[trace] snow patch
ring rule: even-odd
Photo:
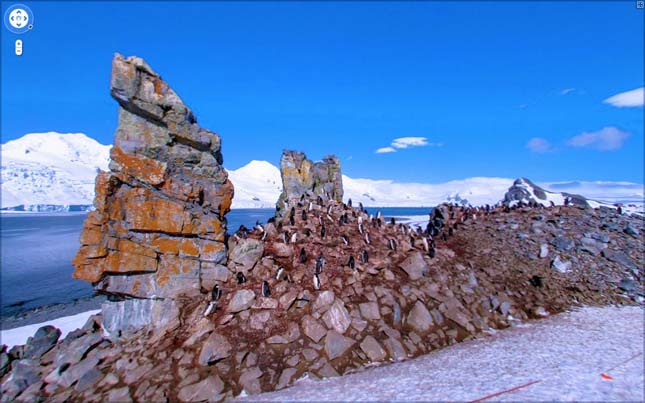
[[[72,331],[82,327],[87,321],[90,316],[100,313],[102,310],[93,310],[77,314],[71,316],[63,317],[40,323],[2,331],[0,333],[0,343],[6,345],[10,348],[16,345],[22,345],[26,344],[28,338],[33,336],[39,328],[48,325],[53,326],[61,330],[61,334],[60,338],[63,339],[66,335]]]

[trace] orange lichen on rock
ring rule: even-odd
[[[216,265],[226,263],[225,224],[224,216],[230,209],[234,189],[222,164],[221,141],[218,135],[197,125],[194,115],[162,78],[140,58],[116,55],[112,63],[111,94],[119,104],[119,123],[111,153],[110,172],[98,172],[95,184],[95,211],[88,214],[80,239],[81,246],[73,262],[75,269],[73,277],[94,283],[97,291],[127,299],[137,297],[125,305],[144,311],[129,315],[110,301],[103,306],[103,314],[112,332],[131,326],[137,326],[167,313],[173,316],[178,310],[176,304],[181,295],[195,295],[200,292],[200,275],[201,261]],[[167,317],[160,321],[168,324]]]

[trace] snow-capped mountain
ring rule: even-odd
[[[94,197],[94,182],[98,169],[107,170],[110,146],[100,144],[95,140],[81,133],[72,133],[62,134],[54,132],[28,134],[18,139],[7,142],[1,146],[1,188],[2,208],[24,205],[37,209],[38,205],[64,206],[77,205],[91,205]]]
[[[107,170],[110,145],[103,145],[83,134],[63,134],[51,132],[29,134],[2,145],[1,152],[2,162],[1,175],[2,209],[23,205],[28,209],[36,209],[45,205],[50,209],[67,209],[60,206],[81,205],[89,206],[93,203],[94,183],[97,169]],[[513,184],[514,179],[504,178],[476,177],[436,184],[416,183],[403,183],[390,180],[356,179],[343,175],[344,200],[351,198],[355,203],[361,202],[366,206],[391,207],[422,207],[433,206],[446,201],[476,205],[493,204],[503,199],[505,194]],[[254,160],[241,168],[229,171],[229,176],[235,187],[234,208],[273,208],[281,191],[281,179],[279,169],[268,162]],[[580,194],[590,199],[615,203],[617,202],[643,204],[643,185],[629,182],[573,182],[537,183],[541,187],[557,192]]]

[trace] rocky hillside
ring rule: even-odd
[[[95,212],[87,215],[74,276],[92,282],[97,291],[110,295],[100,314],[91,318],[85,326],[61,339],[59,330],[43,326],[24,346],[0,349],[0,377],[2,401],[224,401],[242,393],[251,394],[285,388],[300,377],[325,378],[361,370],[373,365],[406,359],[530,319],[539,318],[579,305],[614,304],[643,304],[644,254],[642,218],[612,209],[514,204],[489,208],[469,208],[446,203],[435,208],[424,231],[366,212],[360,203],[339,200],[344,191],[333,155],[324,173],[303,176],[302,166],[316,166],[298,153],[300,171],[285,163],[280,175],[285,195],[277,217],[226,236],[226,216],[234,190],[221,166],[220,136],[198,126],[195,117],[164,81],[141,58],[116,56],[113,64],[112,95],[120,104],[120,120],[109,172],[101,173],[96,182]]]

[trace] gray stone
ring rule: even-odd
[[[100,344],[103,340],[102,334],[96,333],[89,333],[72,341],[63,348],[59,349],[54,362],[57,367],[61,366],[64,364],[68,364],[73,365],[77,363],[91,350]]]
[[[332,360],[343,355],[345,352],[355,344],[354,340],[344,336],[336,331],[330,330],[327,334],[325,340],[325,351],[329,359]]]
[[[228,259],[229,257],[228,267],[235,272],[242,272],[247,273],[253,269],[262,256],[264,251],[264,247],[262,241],[251,238],[242,239],[231,237],[229,241],[229,248]]]
[[[232,347],[226,337],[217,333],[212,333],[204,343],[201,350],[198,360],[198,363],[203,366],[206,366],[226,358],[230,356],[232,351]]]
[[[351,324],[351,318],[344,304],[341,299],[336,299],[332,305],[323,316],[323,320],[329,329],[333,329],[342,334],[345,333]]]
[[[638,229],[637,229],[630,223],[628,223],[625,228],[624,231],[625,233],[634,237],[639,237],[640,233]]]
[[[620,252],[613,251],[613,250],[606,249],[602,251],[602,256],[611,261],[619,264],[630,270],[637,270],[638,266],[634,263],[632,259],[625,254]]]
[[[225,385],[218,375],[211,375],[199,382],[188,385],[181,388],[177,396],[178,399],[183,402],[208,401],[217,401],[221,400],[221,395]]]
[[[414,306],[411,310],[408,316],[407,323],[416,331],[420,333],[425,333],[430,330],[433,325],[433,321],[432,317],[430,313],[425,306],[421,301],[417,301]]]
[[[372,362],[382,361],[387,357],[387,353],[373,336],[369,335],[361,342],[360,347],[365,353]]]
[[[318,370],[318,373],[321,377],[326,378],[337,377],[341,375],[336,371],[336,370],[329,362],[325,362],[321,369]]]
[[[571,239],[560,236],[558,236],[553,239],[552,243],[558,250],[563,251],[568,251],[572,250],[575,246],[575,242]]]
[[[318,358],[318,354],[314,349],[308,348],[306,350],[305,348],[302,352],[304,356],[307,361],[312,362],[317,358]]]
[[[108,402],[113,403],[121,403],[132,402],[132,399],[130,395],[129,387],[126,386],[121,388],[115,389],[110,389],[108,396]]]
[[[405,349],[399,340],[394,338],[390,337],[384,341],[385,346],[390,355],[395,361],[399,361],[403,360],[407,358],[407,353]]]
[[[241,290],[236,292],[229,303],[227,310],[227,312],[235,313],[243,311],[249,309],[253,304],[255,297],[255,293],[251,290]]]
[[[212,290],[215,284],[222,282],[227,282],[231,276],[231,272],[226,266],[209,262],[201,262],[200,273],[200,280],[201,288],[208,291]]]
[[[320,292],[313,305],[313,311],[318,311],[323,312],[327,310],[335,300],[335,295],[333,291],[325,291]]]
[[[635,291],[638,287],[638,283],[632,279],[624,278],[618,284],[618,286],[621,290],[629,292]]]
[[[10,362],[11,362],[8,354],[4,351],[3,350],[0,354],[0,378],[6,374],[9,371],[10,367]]]
[[[95,368],[91,368],[90,370],[82,374],[74,388],[77,392],[82,392],[97,384],[103,377],[103,373],[99,369]]]
[[[379,306],[377,302],[368,302],[359,304],[360,311],[363,318],[369,320],[379,320],[381,317],[379,310]]]
[[[288,310],[292,305],[298,295],[298,291],[293,290],[286,293],[279,298],[279,304],[283,309]]]
[[[26,344],[24,352],[24,358],[31,359],[35,359],[39,358],[53,347],[56,343],[61,335],[61,331],[53,326],[47,325],[38,329],[33,337]]]
[[[38,371],[38,365],[34,360],[26,359],[22,359],[13,362],[11,374],[9,376],[2,385],[1,391],[3,395],[3,402],[7,398],[10,400],[26,389],[30,385],[41,380]]]
[[[261,385],[259,379],[263,373],[259,367],[254,367],[244,371],[241,375],[239,381],[240,384],[247,393],[252,394],[257,394],[261,392]]]
[[[62,386],[66,388],[70,387],[73,383],[77,381],[84,375],[91,370],[95,368],[99,361],[99,359],[95,357],[87,358],[73,365],[72,365],[63,372],[61,374],[59,378],[57,383]]]
[[[567,273],[571,268],[571,262],[569,262],[561,260],[559,256],[556,256],[554,260],[551,263],[551,267],[555,270],[560,273]]]
[[[417,280],[423,277],[428,271],[428,267],[421,253],[422,252],[414,252],[401,263],[399,267],[408,274],[410,280]]]
[[[289,385],[296,374],[298,369],[294,368],[287,368],[282,371],[278,383],[275,389],[277,390],[282,389]]]
[[[259,330],[264,329],[265,327],[266,322],[270,319],[270,312],[265,310],[257,313],[252,314],[249,320],[249,325],[252,329]]]

